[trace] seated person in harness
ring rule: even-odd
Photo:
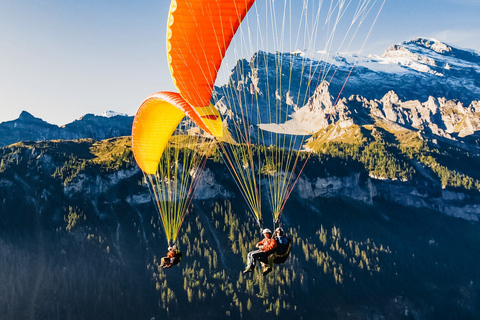
[[[273,263],[278,263],[276,264],[284,263],[288,257],[290,252],[291,244],[291,240],[286,237],[282,228],[278,227],[275,231],[274,238],[277,242],[277,247],[272,253],[268,255],[266,263],[262,260],[262,265],[264,266],[264,270],[263,275],[265,276],[273,270]]]
[[[165,268],[170,268],[175,265],[176,265],[181,261],[182,253],[178,250],[177,249],[175,245],[168,247],[168,251],[166,256],[161,258],[161,262],[160,267]]]
[[[255,266],[256,260],[262,261],[266,261],[267,257],[273,252],[272,250],[276,248],[277,244],[276,240],[272,238],[272,233],[270,229],[263,229],[262,233],[264,234],[264,239],[256,244],[257,250],[252,251],[248,253],[247,260],[247,267],[243,273],[253,272]],[[265,268],[264,271],[265,273]]]

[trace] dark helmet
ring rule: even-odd
[[[280,227],[278,227],[275,231],[275,232],[279,232],[281,234],[285,233],[284,232],[282,228]]]

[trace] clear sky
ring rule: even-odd
[[[62,125],[71,122],[87,113],[100,114],[108,109],[133,115],[144,98],[157,91],[175,90],[167,66],[165,51],[165,32],[170,0],[139,0],[133,1],[111,0],[0,0],[0,122],[16,119],[23,109],[52,124]],[[362,54],[380,54],[393,44],[419,37],[434,38],[459,47],[480,50],[480,0],[387,0]]]

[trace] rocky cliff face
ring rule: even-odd
[[[427,130],[432,134],[454,140],[461,140],[467,136],[474,135],[480,130],[480,101],[472,101],[468,106],[457,100],[448,100],[444,98],[435,98],[431,96],[424,103],[417,100],[402,101],[394,91],[389,92],[379,100],[370,100],[358,95],[340,99],[334,107],[333,96],[329,94],[328,83],[322,83],[317,89],[305,106],[292,113],[291,119],[282,124],[261,124],[260,127],[266,130],[282,133],[309,135],[326,128],[330,125],[336,124],[343,128],[347,128],[354,124],[360,125],[373,124],[379,119],[411,130]]]
[[[368,177],[363,173],[354,173],[350,175],[342,177],[333,176],[327,177],[313,177],[301,176],[296,187],[295,193],[299,198],[309,200],[313,202],[317,199],[328,198],[340,198],[354,200],[368,205],[372,205],[377,201],[385,201],[403,206],[412,209],[422,209],[436,211],[446,215],[472,221],[479,221],[480,217],[480,195],[467,192],[446,190],[437,184],[424,185],[420,186],[409,183],[380,179],[373,177]]]

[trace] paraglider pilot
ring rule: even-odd
[[[277,241],[272,237],[272,233],[270,229],[263,229],[262,233],[264,234],[264,239],[256,244],[257,250],[252,251],[248,253],[247,260],[247,266],[243,273],[253,272],[256,260],[266,260],[269,255],[273,249],[275,249],[277,245]],[[271,268],[267,265],[262,272],[270,272],[266,269]]]
[[[170,268],[173,266],[178,264],[181,260],[182,255],[180,251],[178,250],[177,249],[175,245],[171,245],[173,246],[169,246],[168,251],[166,256],[161,258],[161,262],[160,267],[165,268]]]
[[[284,232],[283,228],[279,227],[275,230],[274,240],[275,238],[280,246],[281,245],[285,246],[288,244],[288,240],[284,233]]]

